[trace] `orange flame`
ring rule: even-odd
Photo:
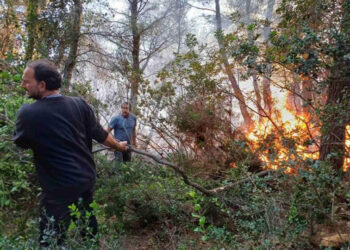
[[[318,159],[319,153],[317,139],[320,133],[318,128],[314,127],[311,121],[311,117],[308,113],[298,112],[294,111],[293,107],[289,104],[287,95],[284,96],[275,101],[280,110],[273,113],[270,119],[265,118],[257,124],[254,130],[248,133],[247,137],[251,142],[251,146],[253,150],[259,150],[260,159],[263,163],[264,167],[272,169],[286,168],[286,172],[295,172],[297,168],[302,167],[305,161]]]
[[[265,118],[259,121],[253,130],[247,133],[247,137],[251,144],[252,149],[259,152],[259,158],[263,163],[265,168],[274,169],[286,168],[285,172],[293,173],[300,167],[304,166],[306,160],[315,160],[319,158],[320,128],[315,125],[310,114],[302,111],[295,111],[288,101],[288,95],[286,94],[275,101],[280,110],[271,115],[271,119]],[[350,170],[350,125],[346,126],[345,147],[345,156],[343,168],[344,171]]]

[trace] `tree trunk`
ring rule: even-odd
[[[65,52],[65,43],[64,39],[60,39],[57,52],[57,55],[54,60],[56,65],[59,66],[61,63],[63,59]]]
[[[263,112],[261,104],[261,95],[258,80],[257,74],[256,70],[252,69],[251,72],[252,76],[253,84],[256,100],[256,104],[257,110],[260,115],[259,119],[263,118],[262,117]],[[251,0],[246,0],[246,14],[247,22],[246,20],[247,25],[250,25],[252,23],[251,16]],[[248,33],[248,39],[252,44],[253,42],[253,35],[252,31],[249,30]]]
[[[263,88],[263,92],[264,108],[266,113],[270,115],[271,114],[272,106],[272,101],[270,83],[271,71],[271,67],[270,63],[267,67],[266,77],[264,77],[262,82]],[[268,3],[265,16],[265,25],[263,30],[263,34],[264,40],[267,44],[268,48],[270,45],[269,38],[271,30],[271,21],[273,13],[275,2],[275,0],[268,0]]]
[[[258,112],[260,116],[261,119],[264,113],[261,105],[261,101],[262,101],[259,87],[258,82],[256,71],[255,71],[251,74],[253,74],[253,82],[254,90],[256,98],[256,105]]]
[[[268,77],[264,77],[262,82],[263,88],[263,94],[264,108],[265,112],[269,115],[271,115],[272,109],[272,98],[271,94],[270,81],[269,77],[271,76],[270,70],[268,69],[268,73],[267,71]],[[267,67],[269,68],[271,67]]]
[[[30,0],[28,1],[27,2],[27,11],[26,22],[26,26],[28,37],[28,39],[25,54],[25,61],[27,61],[31,60],[34,52],[35,43],[37,35],[37,31],[38,11],[38,0]]]
[[[133,112],[135,112],[137,107],[137,101],[139,85],[141,81],[140,58],[139,59],[140,53],[140,49],[141,35],[139,31],[138,24],[138,14],[139,16],[138,7],[138,0],[133,0],[130,2],[131,18],[130,22],[132,34],[132,75],[130,80],[131,88],[130,98],[131,108]]]
[[[246,103],[242,92],[240,89],[235,77],[234,76],[230,65],[228,59],[223,42],[223,35],[221,19],[220,5],[219,0],[215,0],[216,11],[217,33],[216,35],[225,69],[225,71],[232,86],[234,93],[235,97],[237,98],[239,102],[239,106],[244,120],[244,123],[247,129],[249,129],[253,128],[254,124],[252,119],[249,113],[248,112]]]
[[[320,155],[320,159],[324,161],[328,159],[336,170],[341,170],[343,166],[344,155],[345,147],[345,141],[346,126],[349,121],[344,116],[344,110],[339,109],[340,103],[343,102],[344,96],[343,88],[350,88],[350,78],[348,75],[347,79],[342,79],[337,81],[337,79],[333,79],[329,85],[328,93],[328,97],[326,106],[331,110],[331,114],[327,113],[322,116],[323,120],[321,142]]]
[[[177,25],[177,52],[175,53],[179,54],[181,52],[181,48],[183,39],[183,37],[186,31],[184,27],[185,26],[185,22],[184,19],[186,14],[186,10],[185,3],[181,0],[176,0],[175,4],[175,8],[177,9],[176,17]]]
[[[302,102],[299,96],[297,95],[301,95],[300,83],[298,80],[297,75],[294,74],[293,77],[293,82],[288,93],[288,97],[287,99],[289,110],[293,110],[296,111],[297,114],[301,113],[302,109]]]
[[[306,103],[305,102],[302,106],[302,112],[307,114],[310,113],[310,104],[312,103],[313,97],[313,93],[312,88],[313,90],[313,85],[311,80],[309,77],[303,76],[301,78],[302,80],[301,85],[302,89],[301,91],[301,95]]]
[[[12,1],[5,1],[5,3],[1,3],[0,7],[4,8],[3,9],[3,18],[0,19],[0,59],[4,59],[9,52],[13,52],[15,45],[15,40],[14,35],[17,33],[21,33],[19,32],[15,32],[20,28],[16,28],[16,26],[20,27],[19,23],[16,17],[15,11],[14,10],[14,6]]]
[[[341,31],[344,37],[338,38],[337,43],[338,52],[334,58],[334,64],[330,71],[331,74],[328,80],[329,82],[326,107],[322,117],[322,130],[320,154],[320,160],[330,160],[334,168],[339,171],[341,170],[343,166],[345,146],[345,140],[346,126],[349,122],[349,108],[350,102],[349,98],[350,84],[349,60],[345,56],[350,54],[350,0],[345,0],[342,6],[343,10],[343,14],[341,22]]]
[[[72,20],[71,25],[69,53],[68,57],[65,63],[65,66],[63,72],[63,82],[68,88],[70,85],[71,81],[74,68],[75,68],[78,51],[78,46],[79,42],[81,25],[82,19],[83,6],[81,0],[73,0],[74,4],[73,8],[72,9]]]

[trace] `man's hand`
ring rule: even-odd
[[[128,150],[127,141],[118,141],[110,134],[109,133],[106,139],[102,144],[115,150],[120,151],[126,151]]]
[[[120,141],[119,143],[120,147],[120,151],[127,151],[129,149],[127,145],[127,141]]]

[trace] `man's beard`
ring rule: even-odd
[[[33,92],[35,93],[30,93],[27,91],[28,98],[31,98],[37,100],[41,99],[42,97],[41,93],[38,91]]]

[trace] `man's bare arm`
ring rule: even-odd
[[[106,146],[116,150],[119,151],[127,151],[128,149],[127,145],[127,141],[121,141],[119,142],[109,133],[106,139],[102,144]]]
[[[109,134],[112,130],[112,127],[111,129],[108,125],[107,131]]]

